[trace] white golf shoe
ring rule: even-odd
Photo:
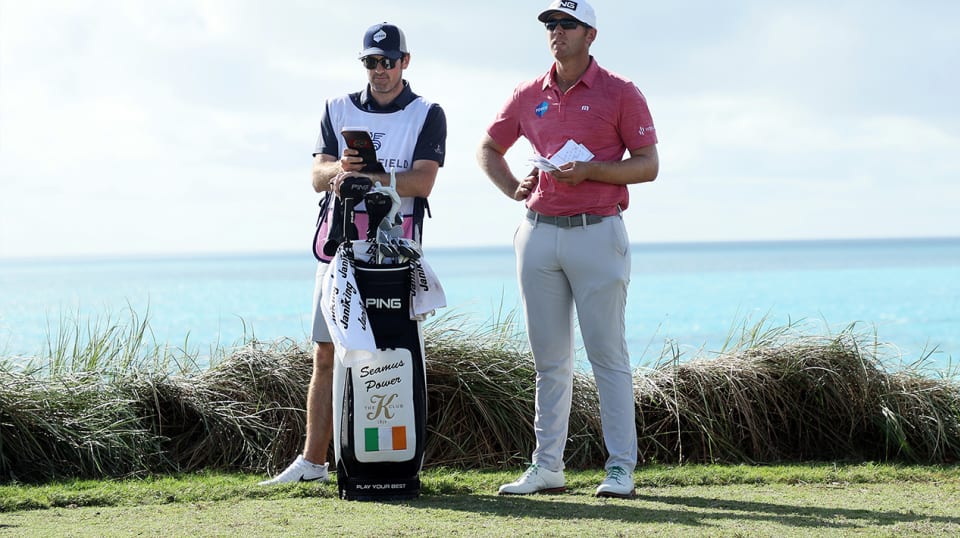
[[[531,464],[523,474],[517,481],[503,485],[499,488],[498,495],[523,495],[537,493],[557,493],[565,491],[565,480],[563,471],[551,471],[541,467],[536,464]]]
[[[285,469],[282,473],[271,479],[260,482],[258,485],[263,486],[269,486],[287,483],[302,482],[325,482],[329,481],[328,468],[328,463],[321,465],[312,463],[304,459],[302,455],[299,455],[296,460]]]
[[[620,466],[612,466],[607,471],[607,475],[605,479],[598,487],[596,491],[596,497],[631,498],[635,496],[635,489],[634,482],[630,473]]]

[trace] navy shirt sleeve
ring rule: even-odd
[[[445,149],[445,144],[447,132],[445,113],[438,104],[432,104],[428,112],[414,150],[413,160],[432,160],[438,162],[441,167],[444,163]]]
[[[321,120],[321,129],[313,155],[314,156],[322,153],[336,158],[340,158],[339,140],[336,132],[333,127],[329,112],[329,104],[325,105],[323,116]]]

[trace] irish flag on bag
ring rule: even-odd
[[[406,431],[406,426],[396,426],[392,427],[371,427],[365,428],[365,443],[364,447],[367,452],[374,452],[396,450],[406,450],[407,446]]]

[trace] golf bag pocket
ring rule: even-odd
[[[361,463],[384,462],[399,462],[411,460],[416,454],[416,433],[417,429],[414,399],[414,364],[410,350],[401,348],[379,350],[375,359],[354,370],[352,378],[355,411],[353,428],[354,448],[356,460]]]

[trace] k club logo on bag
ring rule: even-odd
[[[356,456],[358,462],[392,462],[407,461],[415,456],[415,434],[416,430],[413,395],[413,361],[410,350],[403,348],[379,349],[374,359],[353,370],[353,390],[357,411],[354,417],[354,437],[357,441]]]

